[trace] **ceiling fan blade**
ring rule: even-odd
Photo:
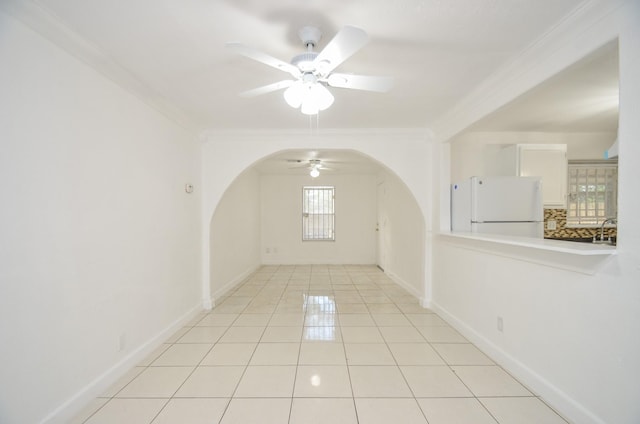
[[[231,42],[226,44],[226,47],[238,54],[257,61],[277,69],[287,72],[296,78],[300,78],[301,74],[300,70],[295,66],[262,52],[239,43]]]
[[[394,79],[391,77],[371,76],[333,73],[327,77],[327,82],[331,87],[354,89],[379,92],[386,92],[390,90],[394,83]]]
[[[292,80],[284,80],[275,83],[255,88],[255,89],[248,90],[241,93],[240,94],[241,97],[253,97],[268,93],[282,89],[290,86],[295,82]]]
[[[365,45],[368,41],[368,37],[365,31],[359,28],[350,26],[346,26],[335,35],[334,37],[318,55],[314,61],[316,68],[320,70],[321,74],[325,76]]]

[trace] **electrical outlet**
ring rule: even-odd
[[[556,225],[556,221],[554,220],[548,220],[546,226],[547,230],[556,230],[557,226]]]
[[[271,253],[271,250],[268,246],[265,250],[267,254]]]
[[[503,332],[503,318],[499,316],[497,318],[497,329],[499,332]]]

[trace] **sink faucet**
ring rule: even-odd
[[[604,237],[604,228],[607,223],[611,223],[612,224],[617,225],[617,219],[615,218],[606,218],[601,225],[600,232],[600,243],[604,243],[605,242]],[[596,242],[596,236],[594,236],[594,242]]]

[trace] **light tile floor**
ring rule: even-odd
[[[73,422],[90,424],[109,423],[252,424],[307,424],[311,423],[378,424],[396,423],[411,424],[534,424],[567,424],[562,418],[433,312],[419,306],[418,301],[374,266],[264,266],[224,297],[210,313],[204,313],[181,330],[103,395],[90,404]]]

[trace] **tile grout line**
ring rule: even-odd
[[[341,344],[344,357],[345,361],[345,367],[347,371],[347,375],[349,380],[349,385],[351,393],[351,397],[355,415],[356,423],[360,423],[356,401],[351,373],[349,365],[349,360],[346,351],[346,344],[344,339],[344,335],[342,333],[342,325],[340,325],[341,331]]]
[[[219,341],[232,327],[235,322],[239,317],[241,313],[239,313],[237,317],[232,321],[226,329],[220,336],[212,345],[210,349],[206,352],[198,363],[187,377],[179,386],[165,404],[158,412],[151,421],[151,424],[158,417],[172,399],[175,399],[175,396],[178,392],[195,372],[205,359],[211,352],[215,346]],[[224,411],[220,418],[220,422],[229,406],[231,402],[232,396],[231,396],[226,404]],[[234,290],[233,293],[236,293],[240,286]],[[178,344],[179,339],[171,345]],[[198,323],[202,321],[205,318],[203,317]],[[233,296],[232,293],[229,297]],[[194,328],[195,326],[191,327]]]
[[[301,338],[298,347],[298,352],[295,371],[293,385],[292,387],[291,400],[289,408],[288,422],[291,422],[293,410],[293,406],[295,395],[295,391],[300,361],[300,355],[302,344],[302,333]],[[303,313],[302,332],[304,334],[305,323],[306,319],[306,303],[307,299],[305,299],[305,303],[303,305],[303,309],[305,312]],[[288,280],[291,281],[291,279]]]
[[[232,392],[226,407],[220,417],[219,424],[223,421],[225,417],[234,398],[236,399],[238,398],[234,396],[237,392],[239,386],[246,373],[250,363],[253,358],[260,342],[260,340],[264,334],[264,331],[266,331],[266,325],[265,327],[253,350],[253,351],[248,359],[243,371],[240,376]],[[274,276],[272,276],[262,284],[262,289],[257,292],[261,293],[268,282]],[[240,312],[239,316],[242,314]]]
[[[273,342],[265,341],[265,335],[276,314],[285,313],[298,313],[288,311],[288,300],[295,298],[295,293],[300,292],[306,295],[302,311],[302,333],[298,340],[296,363],[289,408],[289,422],[293,417],[296,385],[301,365],[301,355],[305,334],[307,328],[328,326],[326,321],[308,322],[307,318],[315,314],[331,314],[335,317],[332,327],[340,332],[339,337],[348,378],[353,406],[357,423],[359,419],[351,371],[351,367],[366,366],[383,366],[362,364],[350,365],[348,358],[345,339],[341,330],[347,327],[342,325],[341,316],[361,313],[369,316],[386,349],[391,356],[394,365],[388,365],[398,370],[409,390],[410,396],[400,398],[413,399],[426,421],[426,413],[422,408],[417,397],[401,367],[441,367],[446,366],[449,371],[453,372],[459,382],[468,390],[471,395],[463,398],[475,399],[493,419],[497,420],[480,399],[487,398],[536,398],[562,419],[565,419],[553,409],[541,398],[491,359],[492,365],[476,364],[466,364],[456,365],[450,364],[435,346],[441,344],[460,344],[446,341],[431,341],[419,328],[447,326],[449,324],[419,326],[415,320],[408,318],[413,314],[425,314],[421,312],[411,312],[412,308],[406,306],[414,303],[403,302],[406,290],[397,290],[388,282],[364,268],[342,266],[333,273],[330,266],[318,266],[318,272],[314,272],[314,266],[298,270],[293,266],[284,266],[280,265],[268,272],[260,273],[260,269],[248,277],[226,295],[223,302],[216,306],[228,306],[229,312],[221,312],[237,315],[230,322],[220,336],[213,343],[207,342],[179,343],[184,337],[208,316],[215,315],[212,310],[197,320],[193,320],[183,327],[186,331],[178,336],[170,343],[162,343],[170,346],[156,355],[143,366],[137,366],[143,369],[110,396],[106,397],[106,402],[89,415],[83,422],[87,422],[118,396],[128,386],[147,370],[152,368],[173,367],[178,365],[152,365],[169,349],[174,346],[188,344],[212,344],[196,365],[180,365],[180,367],[194,367],[168,398],[164,397],[151,398],[145,397],[129,397],[125,399],[165,399],[164,403],[150,421],[156,421],[172,400],[177,399],[176,395],[199,368],[209,367],[201,364],[219,342],[234,326],[243,315],[264,314],[266,321],[240,376],[220,416],[220,423],[224,420],[233,399],[268,399],[273,398],[268,396],[248,397],[236,396],[239,387],[258,351],[259,346],[270,343],[286,343],[277,339]],[[455,371],[454,367],[472,367],[491,366],[499,368],[529,392],[528,396],[477,396]],[[444,365],[417,364],[400,365],[399,360],[390,348],[393,343],[402,344],[425,344],[431,348]],[[398,327],[411,328],[420,335],[421,341],[390,341],[380,329]],[[322,303],[314,304],[308,302],[313,291],[323,292],[327,290],[335,308],[328,312]],[[383,317],[390,314],[397,315],[408,321],[409,325],[380,325],[394,323],[393,319]],[[300,398],[344,399],[342,396],[308,396],[299,396]],[[356,307],[349,309],[344,305],[363,305],[363,311],[358,313]],[[241,300],[234,299],[242,297],[249,299],[244,305]],[[376,305],[393,305],[394,310]],[[427,310],[427,314],[440,318],[436,313]],[[187,399],[202,399],[198,395]],[[377,398],[386,399],[397,398],[381,396]],[[272,327],[290,327],[286,325],[275,325]],[[351,312],[341,312],[341,306],[345,309]],[[215,365],[211,367],[226,367],[227,365]],[[255,274],[264,274],[255,279]],[[463,344],[476,345],[467,341]],[[450,398],[448,396],[429,398]],[[376,398],[366,396],[362,398]],[[212,397],[226,399],[226,397]],[[277,292],[277,301],[274,296]],[[272,288],[270,283],[274,283]]]
[[[247,305],[243,310],[238,313],[236,318],[229,324],[227,328],[198,363],[194,369],[190,374],[174,393],[175,394],[170,398],[173,399],[175,395],[183,386],[213,349],[230,329],[232,328],[234,323],[239,319],[243,312],[249,306]],[[234,395],[242,379],[257,348],[257,343],[241,375],[236,384],[220,417],[219,423],[222,421],[234,397]],[[235,293],[247,283],[245,281],[232,292]],[[160,413],[166,406],[166,404],[158,413],[154,419],[155,420]],[[227,297],[231,297],[234,295],[232,294]]]

